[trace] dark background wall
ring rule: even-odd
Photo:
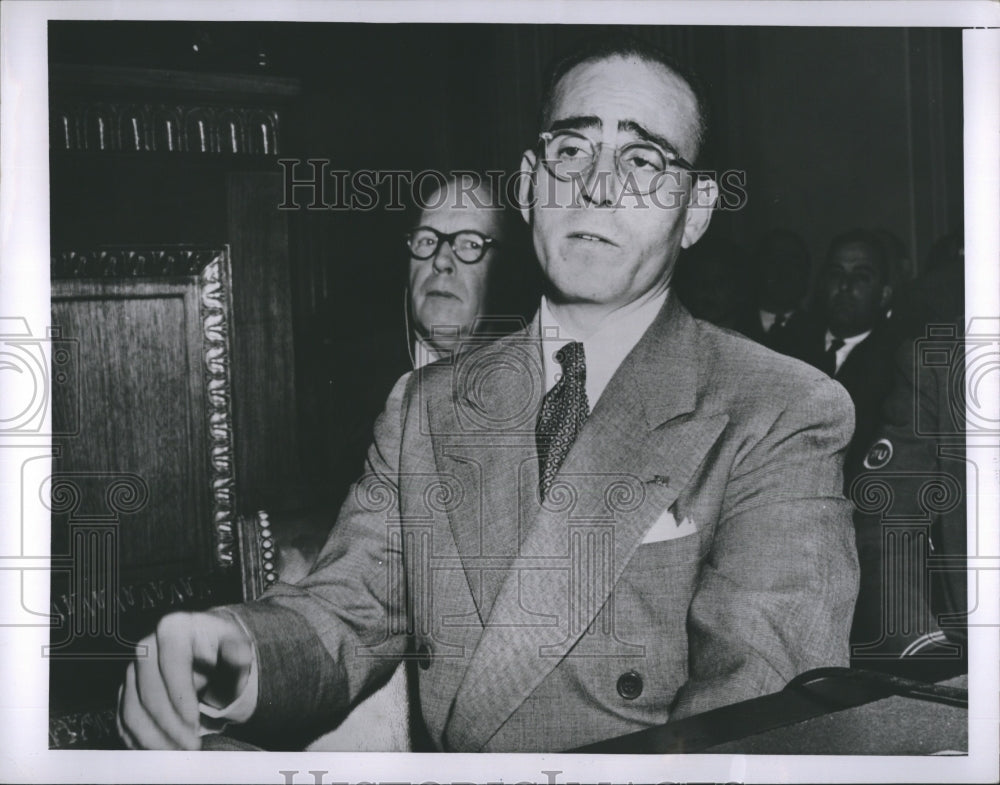
[[[320,480],[329,456],[330,392],[360,370],[340,363],[344,343],[365,349],[375,333],[396,331],[406,267],[400,236],[407,214],[391,210],[278,210],[283,176],[275,156],[142,152],[109,154],[52,150],[52,248],[111,243],[178,242],[229,243],[233,250],[235,403],[242,492],[250,507],[280,505],[294,487]],[[739,210],[718,211],[705,241],[745,248],[767,229],[782,227],[802,233],[817,265],[832,235],[858,225],[882,227],[901,237],[918,269],[934,239],[962,225],[962,116],[961,31],[933,29],[630,27],[632,33],[659,43],[701,73],[709,88],[715,121],[701,163],[708,168],[745,171],[748,200]],[[51,23],[49,57],[55,71],[87,74],[95,69],[156,69],[184,75],[189,88],[224,74],[241,78],[217,83],[211,101],[239,102],[259,79],[258,102],[272,84],[281,113],[280,157],[328,159],[331,170],[516,169],[522,149],[534,142],[544,68],[554,55],[595,29],[574,26],[152,23]],[[115,87],[143,98],[141,84]]]
[[[729,28],[724,35],[728,64],[727,104],[732,118],[726,130],[727,165],[747,168],[750,202],[732,221],[734,239],[743,243],[768,226],[784,226],[803,234],[816,260],[836,233],[857,225],[887,228],[903,240],[919,266],[936,238],[962,226],[962,104],[960,31],[916,29],[847,29]]]

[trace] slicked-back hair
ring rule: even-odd
[[[679,78],[689,87],[695,99],[697,112],[696,135],[697,151],[695,163],[708,133],[710,111],[706,88],[701,80],[693,71],[676,60],[670,53],[651,43],[627,34],[605,34],[586,39],[567,54],[554,62],[548,73],[542,97],[541,112],[538,125],[544,131],[551,119],[551,109],[556,89],[560,81],[567,73],[578,65],[616,58],[635,58],[642,62],[660,65]]]

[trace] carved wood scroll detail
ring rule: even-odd
[[[230,378],[230,298],[228,257],[221,253],[205,266],[201,273],[201,317],[205,349],[204,358],[207,373],[208,395],[208,426],[211,455],[210,463],[213,500],[213,519],[216,542],[216,558],[220,564],[227,567],[233,565],[235,546],[235,488],[232,401]]]

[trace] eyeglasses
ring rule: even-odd
[[[694,166],[671,150],[667,151],[652,142],[636,141],[615,148],[615,168],[620,181],[631,191],[640,194],[649,194],[662,184],[666,173],[673,168],[694,172]],[[568,181],[579,179],[589,179],[594,170],[604,143],[596,143],[585,135],[572,131],[560,131],[540,133],[539,142],[542,149],[542,161],[547,171],[559,180]]]
[[[455,257],[465,264],[474,264],[480,261],[489,249],[498,244],[496,240],[474,230],[463,230],[447,234],[438,231],[430,227],[420,227],[406,234],[406,242],[412,256],[420,261],[432,258],[438,251],[442,241],[449,244]]]

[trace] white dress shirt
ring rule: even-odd
[[[836,351],[836,364],[834,374],[838,372],[849,355],[851,351],[871,334],[871,330],[854,336],[842,338],[844,345]],[[835,337],[828,329],[825,336],[825,350],[829,350]]]
[[[652,298],[628,305],[609,314],[594,332],[582,340],[586,367],[586,390],[589,407],[592,411],[608,383],[624,360],[654,320],[666,299],[669,290],[665,290]],[[578,338],[560,326],[550,308],[548,300],[543,296],[540,304],[539,317],[542,342],[543,366],[546,382],[546,393],[558,382],[562,369],[554,355],[562,347]]]
[[[795,310],[790,310],[780,314],[760,309],[758,313],[759,315],[759,321],[765,333],[769,333],[776,320],[779,315],[781,316],[785,325],[795,312]]]

